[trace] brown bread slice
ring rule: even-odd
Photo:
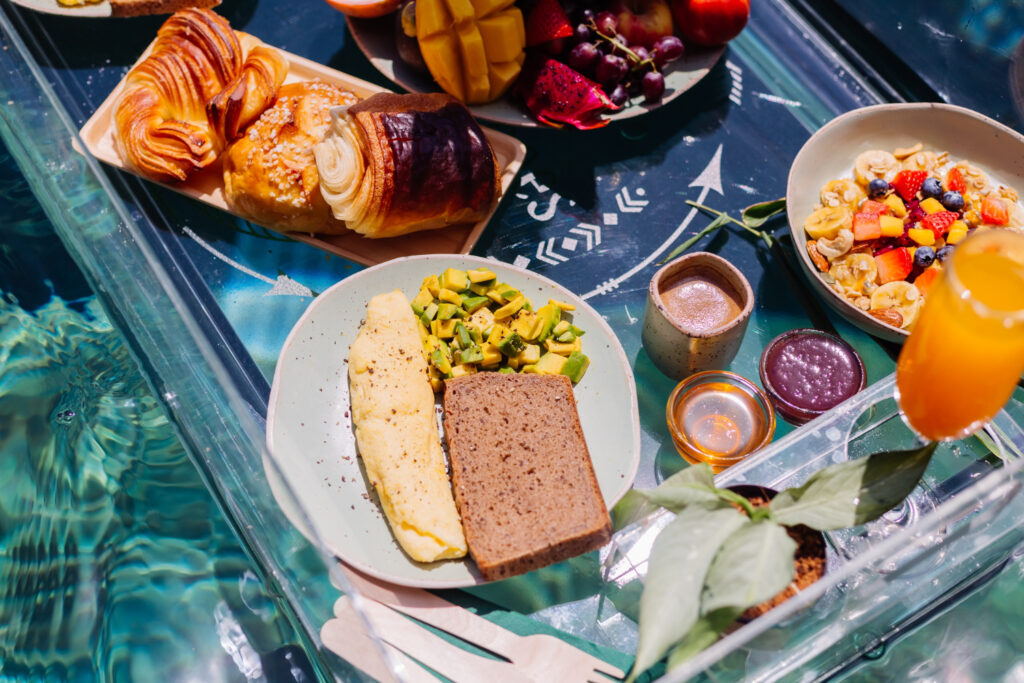
[[[170,14],[188,7],[209,8],[219,5],[222,0],[110,0],[112,16],[119,17],[128,17],[145,15]]]
[[[462,519],[469,551],[485,580],[496,580],[523,573],[599,548],[611,539],[611,523],[592,465],[577,412],[571,382],[564,376],[483,372],[445,381],[444,416],[456,504]]]

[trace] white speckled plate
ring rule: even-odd
[[[287,338],[278,360],[267,414],[267,444],[325,546],[341,560],[371,575],[396,584],[434,588],[464,587],[484,582],[470,559],[423,564],[410,560],[395,541],[375,497],[369,496],[351,425],[346,358],[370,297],[399,287],[411,300],[425,277],[451,267],[466,269],[487,266],[502,280],[522,290],[537,306],[554,297],[575,304],[574,323],[586,331],[582,347],[592,364],[575,391],[582,426],[606,504],[610,507],[631,487],[640,457],[640,435],[636,392],[631,367],[613,331],[593,308],[559,285],[535,273],[492,260],[467,255],[430,255],[397,259],[362,271],[336,284],[313,301]],[[312,537],[271,463],[263,463],[274,496],[290,520],[308,536]]]

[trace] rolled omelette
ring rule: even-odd
[[[466,542],[447,474],[435,416],[434,395],[428,381],[428,370],[416,321],[409,302],[400,290],[372,297],[368,305],[366,321],[349,351],[350,397],[357,444],[369,479],[377,493],[389,524],[400,545],[411,558],[419,562],[429,562],[466,556]]]

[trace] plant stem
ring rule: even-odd
[[[730,222],[734,223],[749,233],[761,239],[769,248],[772,246],[773,240],[767,233],[753,228],[742,222],[728,215],[727,213],[719,211],[691,200],[686,200],[687,204],[697,209],[716,216],[723,217]]]

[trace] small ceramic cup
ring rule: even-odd
[[[709,252],[695,252],[683,256],[667,264],[656,272],[649,285],[642,335],[643,346],[656,367],[671,378],[681,380],[696,372],[712,369],[724,369],[734,358],[742,341],[752,311],[754,298],[750,284],[739,270],[723,258]],[[686,287],[685,296],[680,296],[680,287]],[[712,285],[703,285],[701,280]]]

